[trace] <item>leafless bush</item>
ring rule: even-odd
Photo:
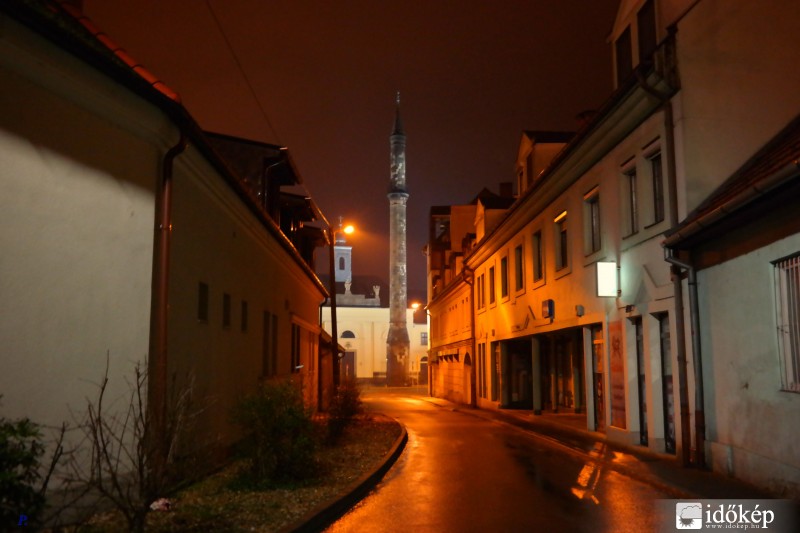
[[[105,371],[95,399],[87,399],[86,411],[77,426],[83,438],[67,462],[63,479],[65,488],[78,499],[91,501],[90,506],[95,509],[111,506],[124,516],[130,531],[144,531],[146,516],[153,501],[166,495],[176,484],[182,438],[197,413],[192,411],[193,380],[189,379],[185,387],[173,387],[166,411],[167,415],[163,432],[157,432],[152,412],[147,405],[147,372],[136,362],[127,404],[123,410],[110,410],[108,403],[109,366],[107,357]]]

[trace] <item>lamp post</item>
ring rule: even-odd
[[[354,232],[352,224],[342,228],[341,218],[338,230],[329,224],[327,232],[329,251],[329,293],[331,312],[331,329],[333,360],[333,380],[335,389],[338,389],[340,382],[340,357],[338,341],[337,320],[335,267],[335,253],[336,237],[337,233],[341,232],[349,234]]]

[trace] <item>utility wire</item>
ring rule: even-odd
[[[210,4],[210,0],[205,0],[206,5],[217,26],[218,30],[222,37],[234,61],[261,113],[278,144],[281,145],[280,137],[271,122],[255,91],[253,86],[230,42],[219,20]]]

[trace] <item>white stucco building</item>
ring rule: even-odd
[[[254,392],[262,380],[289,376],[302,383],[309,406],[316,406],[330,372],[322,373],[318,308],[328,294],[314,273],[305,235],[281,229],[281,224],[299,212],[282,205],[281,180],[301,181],[284,148],[256,142],[256,165],[272,164],[276,174],[257,173],[264,182],[253,183],[236,173],[180,103],[178,96],[132,59],[72,6],[60,3],[8,1],[0,4],[0,159],[0,258],[0,339],[0,386],[3,415],[9,418],[27,417],[39,424],[56,427],[84,411],[87,399],[96,396],[108,357],[109,381],[106,398],[109,415],[127,407],[135,362],[147,369],[149,406],[156,411],[192,377],[195,383],[194,400],[202,410],[191,444],[223,452],[238,436],[230,420],[230,408],[240,396]]]
[[[390,310],[387,299],[388,293],[385,283],[375,277],[353,274],[353,250],[342,233],[337,233],[337,240],[334,249],[334,269],[336,296],[338,342],[344,349],[341,365],[341,376],[356,377],[359,381],[381,384],[385,383],[387,370],[386,349],[390,320]],[[424,382],[427,377],[428,321],[424,310],[406,309],[407,327],[410,341],[409,376],[408,383]],[[330,305],[321,307],[321,323],[326,332],[331,332]]]

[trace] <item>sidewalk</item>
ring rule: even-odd
[[[437,398],[422,396],[421,398],[440,407],[500,423],[512,425],[567,448],[570,453],[581,455],[588,460],[602,461],[605,467],[664,491],[676,499],[766,499],[775,497],[747,483],[709,471],[683,467],[675,456],[657,453],[642,448],[609,441],[604,434],[590,431],[578,426],[581,417],[559,416],[537,416],[528,411],[478,409]]]

